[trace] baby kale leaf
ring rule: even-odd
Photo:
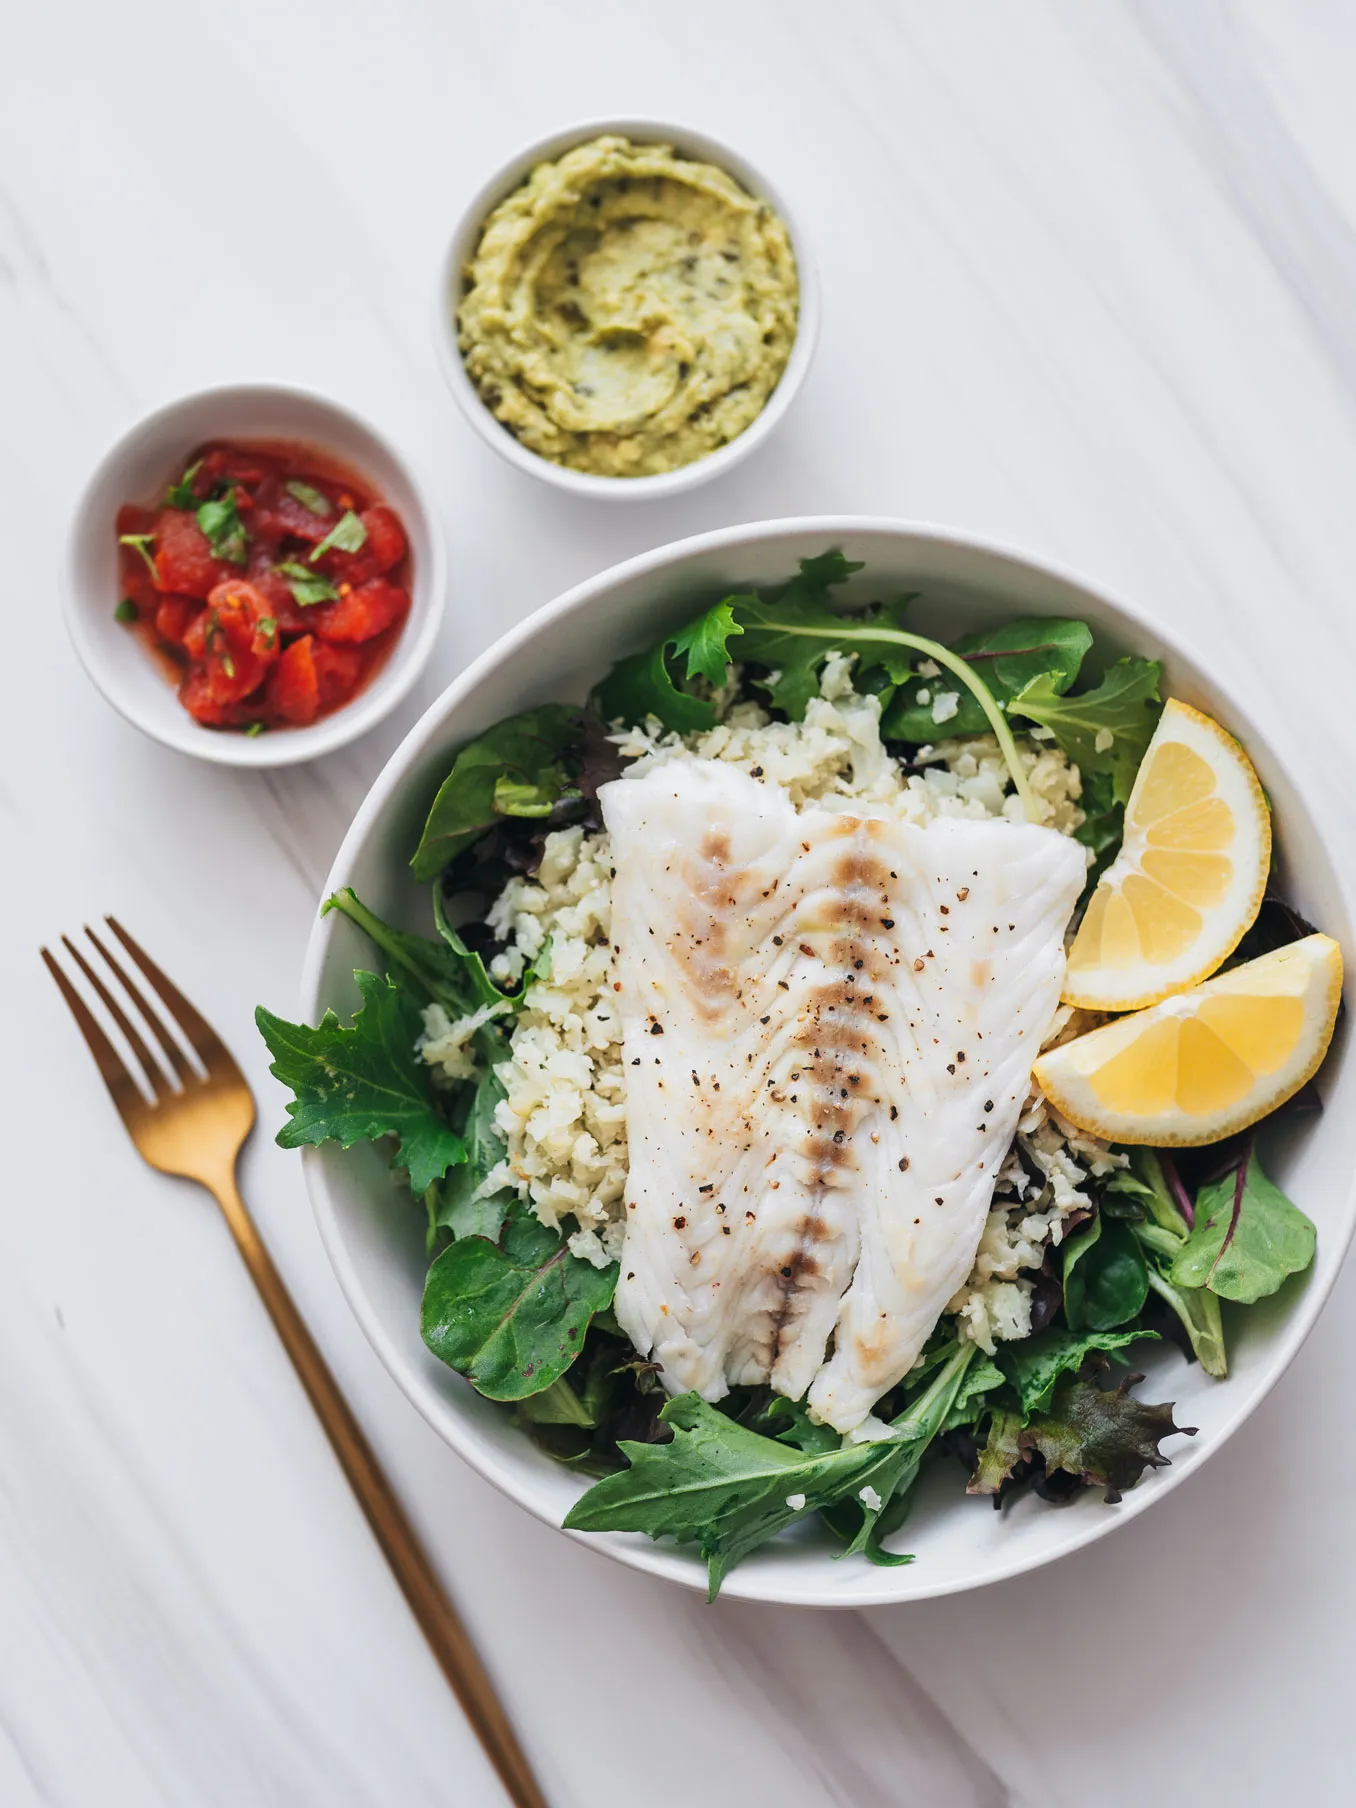
[[[1007,705],[1010,713],[1026,716],[1052,731],[1058,745],[1077,764],[1084,778],[1102,773],[1110,780],[1110,805],[1126,803],[1160,713],[1158,684],[1161,673],[1159,662],[1123,657],[1105,673],[1098,687],[1073,696],[1063,695],[1049,673],[1032,679]]]
[[[412,1189],[420,1194],[465,1157],[463,1141],[434,1105],[427,1069],[413,1050],[423,1024],[418,1004],[406,989],[373,973],[354,973],[363,1001],[349,1029],[329,1010],[316,1028],[288,1023],[259,1006],[255,1020],[274,1058],[270,1072],[296,1095],[287,1108],[290,1121],[278,1132],[277,1143],[286,1148],[337,1140],[345,1149],[360,1141],[395,1136],[399,1143],[391,1164],[408,1170]]]
[[[481,1394],[496,1400],[521,1400],[550,1388],[578,1358],[591,1318],[610,1304],[618,1275],[615,1263],[602,1270],[572,1254],[565,1240],[515,1200],[509,1207],[499,1242],[477,1235],[460,1237],[439,1255],[427,1273],[420,1330],[431,1352],[469,1379]]]
[[[1196,1195],[1194,1228],[1176,1255],[1168,1279],[1182,1288],[1201,1287],[1220,1297],[1248,1304],[1275,1292],[1289,1275],[1305,1270],[1313,1260],[1316,1243],[1315,1226],[1264,1173],[1250,1142],[1233,1170],[1215,1182],[1201,1187]]]
[[[1047,676],[1056,695],[1063,695],[1075,680],[1093,637],[1084,622],[1057,618],[1021,619],[950,643],[951,651],[976,668],[999,703],[1006,705],[1036,678]],[[940,736],[976,735],[986,732],[989,724],[977,699],[962,689],[957,713],[939,725],[932,714],[935,695],[949,687],[943,678],[911,677],[896,693],[881,724],[883,737],[918,743],[935,741]],[[928,692],[927,702],[919,701],[919,690]]]

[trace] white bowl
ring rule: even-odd
[[[71,639],[88,675],[112,705],[133,725],[169,747],[219,764],[268,769],[306,761],[348,744],[375,726],[409,693],[430,656],[442,616],[447,580],[443,538],[428,490],[384,437],[354,412],[316,393],[294,387],[261,384],[224,386],[185,396],[147,415],[105,453],[79,500],[70,528],[65,613]],[[172,685],[137,636],[115,620],[119,566],[114,517],[122,504],[150,502],[182,469],[188,452],[209,439],[296,442],[323,451],[348,468],[401,516],[410,544],[412,587],[410,614],[383,667],[353,701],[310,726],[281,729],[256,737],[205,728],[187,715]]]
[[[560,130],[524,149],[480,188],[460,219],[443,264],[435,301],[434,338],[445,377],[469,424],[494,451],[523,471],[576,495],[603,499],[652,500],[685,491],[712,479],[747,457],[778,425],[794,400],[808,369],[819,331],[819,286],[803,233],[779,192],[741,154],[705,134],[651,119],[597,119]],[[567,469],[526,448],[489,410],[470,380],[457,342],[456,311],[462,294],[462,273],[478,243],[488,214],[526,179],[533,168],[605,133],[625,136],[640,144],[669,144],[682,155],[726,169],[750,194],[768,202],[787,226],[798,270],[799,302],[797,334],[787,366],[761,413],[738,437],[711,454],[670,472],[633,478],[601,476]]]
[[[738,527],[700,536],[631,560],[574,589],[519,626],[460,676],[411,731],[364,801],[337,857],[328,887],[350,885],[380,914],[429,930],[428,897],[409,878],[408,863],[427,806],[458,745],[511,712],[551,699],[577,700],[614,658],[647,645],[704,599],[786,578],[798,558],[835,546],[867,565],[846,594],[860,599],[920,590],[912,621],[945,637],[1030,612],[1083,618],[1092,626],[1100,653],[1134,651],[1164,660],[1166,690],[1218,716],[1246,744],[1274,806],[1281,887],[1303,913],[1350,947],[1351,899],[1306,802],[1309,755],[1284,750],[1211,681],[1208,665],[1162,627],[1069,574],[971,537],[881,520],[830,517]],[[1013,1576],[1098,1539],[1145,1511],[1207,1461],[1269,1391],[1305,1338],[1338,1273],[1356,1218],[1356,1073],[1341,1030],[1319,1082],[1328,1107],[1319,1119],[1292,1120],[1268,1138],[1268,1165],[1319,1227],[1316,1264],[1274,1298],[1227,1318],[1233,1374],[1215,1383],[1166,1344],[1154,1346],[1145,1398],[1176,1400],[1178,1423],[1200,1427],[1197,1438],[1170,1440],[1171,1468],[1149,1472],[1118,1506],[1106,1506],[1096,1489],[1057,1509],[1029,1495],[1000,1513],[965,1494],[958,1465],[937,1463],[907,1524],[910,1566],[878,1570],[861,1558],[833,1562],[827,1534],[783,1538],[755,1553],[725,1581],[724,1595],[793,1604],[860,1607],[939,1595]],[[423,1347],[418,1327],[425,1266],[423,1214],[395,1197],[382,1158],[368,1147],[344,1153],[329,1145],[305,1152],[305,1171],[323,1238],[354,1312],[391,1373],[432,1426],[484,1476],[547,1523],[558,1525],[583,1486]],[[305,966],[301,1009],[313,1023],[329,1005],[346,1015],[357,1002],[350,969],[374,960],[370,947],[348,920],[332,913],[314,931]],[[704,1567],[689,1553],[635,1534],[573,1534],[631,1566],[704,1589]]]

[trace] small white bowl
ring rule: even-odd
[[[819,285],[803,233],[780,193],[739,153],[707,135],[652,119],[595,119],[558,131],[524,149],[485,183],[470,202],[455,231],[441,271],[435,306],[435,342],[445,377],[468,422],[491,449],[521,470],[576,495],[601,499],[652,500],[684,492],[719,475],[748,456],[779,425],[799,390],[811,361],[819,330]],[[575,147],[605,134],[624,136],[640,144],[670,144],[680,155],[721,167],[754,196],[769,203],[787,226],[798,271],[799,299],[797,332],[787,366],[761,413],[738,437],[714,452],[670,472],[632,478],[602,476],[567,469],[526,448],[490,411],[469,379],[457,340],[456,311],[462,292],[463,272],[478,243],[487,217],[541,162],[554,160]]]
[[[304,762],[348,744],[375,726],[409,693],[430,656],[442,616],[446,587],[446,554],[430,492],[377,430],[349,410],[313,392],[282,385],[228,385],[182,397],[145,417],[106,452],[82,494],[70,528],[65,616],[74,647],[91,680],[126,720],[166,746],[219,764],[262,769]],[[309,726],[280,729],[258,736],[211,729],[194,722],[179,702],[175,688],[138,637],[114,619],[120,592],[115,516],[123,503],[150,503],[180,471],[192,448],[213,439],[292,442],[315,448],[349,469],[400,515],[409,541],[412,583],[410,614],[382,669],[353,701]]]
[[[589,579],[518,625],[455,680],[399,746],[360,807],[327,881],[326,893],[349,885],[380,915],[410,929],[429,926],[428,892],[413,881],[408,861],[425,812],[458,747],[504,716],[550,700],[580,700],[616,658],[652,645],[663,628],[689,619],[696,599],[783,581],[803,558],[835,546],[866,567],[847,590],[848,602],[918,591],[917,625],[945,639],[1031,613],[1087,620],[1103,658],[1130,651],[1164,661],[1164,691],[1201,707],[1242,738],[1275,810],[1279,888],[1305,916],[1339,939],[1351,959],[1356,883],[1342,861],[1320,754],[1286,723],[1262,728],[1215,678],[1211,659],[1193,651],[1167,627],[1074,574],[969,534],[878,519],[826,517],[732,527],[660,548]],[[1277,1294],[1229,1320],[1231,1378],[1216,1383],[1164,1341],[1135,1362],[1150,1374],[1144,1398],[1176,1401],[1178,1422],[1200,1428],[1198,1437],[1171,1441],[1171,1468],[1152,1470],[1113,1507],[1094,1488],[1058,1510],[1029,1495],[1000,1514],[965,1493],[959,1468],[939,1465],[925,1480],[907,1532],[916,1563],[877,1569],[861,1557],[836,1562],[829,1534],[786,1535],[759,1549],[727,1579],[724,1597],[808,1606],[865,1607],[943,1595],[1023,1573],[1100,1539],[1140,1516],[1201,1468],[1267,1395],[1306,1338],[1341,1269],[1356,1219],[1356,1061],[1344,1026],[1318,1079],[1326,1110],[1268,1129],[1268,1169],[1319,1226],[1316,1262]],[[303,1151],[304,1170],[324,1242],[355,1314],[391,1374],[439,1434],[486,1478],[547,1523],[558,1527],[588,1481],[550,1460],[507,1415],[434,1357],[420,1339],[420,1301],[427,1265],[424,1227],[415,1205],[396,1209],[385,1156],[368,1144],[343,1152],[333,1142]],[[348,919],[334,912],[314,926],[302,983],[302,1018],[315,1023],[329,1006],[347,1017],[357,1002],[352,971],[372,959],[365,938]],[[705,1591],[705,1568],[692,1552],[636,1534],[568,1535],[635,1568]]]

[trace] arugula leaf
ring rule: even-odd
[[[571,1254],[565,1239],[545,1226],[516,1199],[509,1208],[499,1243],[471,1235],[453,1242],[432,1264],[426,1280],[421,1316],[421,1332],[429,1350],[464,1376],[487,1398],[509,1401],[540,1393],[559,1379],[578,1357],[589,1321],[612,1300],[617,1276],[616,1264],[601,1270]]]
[[[1063,1273],[1065,1318],[1072,1328],[1106,1332],[1135,1318],[1143,1307],[1148,1291],[1147,1265],[1138,1240],[1126,1223],[1100,1215],[1088,1226],[1066,1240]]]
[[[356,553],[366,544],[367,531],[359,516],[352,509],[346,511],[333,528],[313,549],[308,556],[308,562],[313,564],[327,551],[332,549],[348,553]]]
[[[1036,678],[1047,675],[1056,693],[1063,695],[1074,681],[1093,638],[1085,622],[1056,618],[1025,618],[995,629],[966,636],[951,643],[951,651],[980,668],[991,694],[1004,705]],[[932,701],[943,681],[913,676],[905,682],[893,699],[880,725],[883,738],[923,743],[945,736],[984,734],[989,724],[975,697],[962,690],[957,713],[939,726],[932,716]],[[918,690],[926,688],[930,693],[927,703],[918,701]]]
[[[556,800],[579,795],[561,758],[579,743],[581,731],[579,709],[566,705],[546,704],[501,721],[461,749],[432,806],[411,864],[416,878],[425,882],[437,878],[451,861],[504,816],[519,814],[512,806],[519,797],[500,788],[503,781],[530,787],[532,806],[549,796]]]
[[[165,500],[166,505],[181,511],[190,512],[196,511],[199,505],[199,499],[192,486],[197,473],[204,461],[200,458],[186,468],[181,477],[168,489]]]
[[[733,600],[725,600],[678,631],[669,642],[675,654],[686,660],[686,675],[689,680],[700,675],[718,687],[724,680],[732,657],[728,651],[728,642],[733,637],[742,635],[744,631],[734,615]]]
[[[1248,1304],[1275,1292],[1288,1276],[1308,1268],[1315,1254],[1316,1232],[1313,1224],[1264,1173],[1250,1143],[1234,1171],[1212,1184],[1199,1188],[1195,1204],[1195,1226],[1173,1263],[1168,1279],[1180,1287],[1203,1287],[1220,1297]]]
[[[866,1550],[883,1512],[897,1492],[908,1488],[926,1450],[946,1419],[975,1351],[971,1345],[956,1348],[926,1392],[892,1423],[891,1438],[809,1454],[745,1428],[690,1393],[669,1401],[660,1416],[675,1434],[666,1444],[621,1443],[631,1467],[596,1484],[574,1507],[563,1522],[567,1529],[641,1531],[697,1544],[708,1566],[710,1600],[734,1564],[802,1515],[853,1499],[861,1505],[862,1521],[843,1554]]]
[[[416,1001],[401,987],[370,972],[356,971],[355,976],[363,1001],[351,1028],[343,1028],[331,1009],[315,1028],[286,1022],[259,1006],[255,1021],[274,1058],[270,1072],[296,1095],[287,1107],[290,1121],[277,1133],[277,1143],[285,1149],[337,1139],[343,1148],[393,1135],[400,1140],[391,1165],[408,1169],[412,1189],[419,1194],[465,1157],[463,1141],[435,1108],[426,1070],[413,1050],[423,1025]]]
[[[328,518],[333,512],[333,505],[327,497],[317,489],[301,480],[292,479],[286,482],[284,486],[287,492],[310,512],[320,518]]]
[[[992,1412],[986,1441],[979,1453],[975,1470],[966,1486],[968,1495],[996,1496],[1024,1458],[1020,1440],[1023,1424],[1021,1412],[999,1409]]]
[[[1157,1341],[1157,1333],[1136,1329],[1120,1332],[1076,1332],[1053,1326],[1032,1336],[999,1347],[998,1366],[1017,1392],[1024,1424],[1033,1412],[1047,1410],[1058,1381],[1067,1373],[1078,1373],[1090,1353],[1117,1351],[1141,1339]]]
[[[225,495],[203,503],[196,509],[196,519],[199,528],[207,539],[215,556],[221,560],[243,566],[247,561],[248,536],[238,513],[233,487]]]
[[[298,606],[305,607],[338,599],[339,592],[336,586],[322,574],[310,570],[307,566],[293,560],[276,565],[275,569],[287,582],[292,595]]]
[[[438,1002],[454,1017],[463,1016],[482,1006],[502,1003],[506,1008],[513,1002],[493,984],[479,956],[472,953],[451,928],[440,922],[441,939],[436,942],[415,933],[396,929],[367,908],[350,888],[344,888],[330,896],[321,907],[321,917],[337,910],[358,925],[387,957],[406,985],[412,985],[424,1002]],[[439,900],[435,900],[435,920],[439,915]]]
[[[159,587],[160,580],[157,566],[150,550],[154,543],[154,537],[150,532],[140,534],[123,534],[118,536],[119,544],[132,548],[142,559],[155,583]]]
[[[1137,1400],[1128,1390],[1144,1377],[1130,1375],[1114,1391],[1104,1391],[1091,1381],[1067,1378],[1059,1383],[1048,1412],[1036,1415],[1020,1437],[1022,1449],[1038,1451],[1048,1470],[1060,1469],[1088,1484],[1105,1486],[1107,1503],[1118,1501],[1123,1491],[1135,1485],[1145,1468],[1169,1465],[1159,1446],[1168,1435],[1195,1436],[1195,1429],[1176,1425],[1171,1403],[1152,1405]]]
[[[1052,730],[1059,746],[1078,767],[1085,780],[1091,775],[1104,774],[1110,782],[1112,804],[1125,805],[1158,720],[1160,663],[1127,656],[1111,666],[1095,689],[1072,696],[1063,696],[1048,674],[1034,679],[1008,703],[1009,712],[1023,715]]]

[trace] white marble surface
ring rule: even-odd
[[[1356,539],[1356,11],[1329,0],[957,0],[947,7],[876,0],[691,0],[681,9],[621,3],[205,0],[6,0],[0,11],[0,482],[8,679],[0,715],[6,1156],[0,1215],[0,1800],[9,1808],[294,1808],[497,1802],[497,1788],[405,1613],[206,1198],[149,1175],[130,1152],[34,952],[40,939],[111,908],[177,973],[243,1058],[272,1119],[280,1109],[249,1021],[256,1000],[289,1007],[320,883],[355,804],[414,711],[504,626],[594,569],[655,543],[735,520],[831,509],[897,514],[977,528],[1065,559],[1186,628],[1269,721],[1299,723],[1333,747],[1332,838],[1351,858]],[[702,1604],[561,1540],[485,1487],[414,1416],[361,1340],[323,1260],[294,1159],[256,1136],[243,1181],[277,1257],[483,1644],[555,1804],[1025,1808],[1350,1799],[1356,1630],[1348,1276],[1294,1370],[1227,1451],[1145,1519],[1053,1570],[970,1597],[850,1617]],[[58,621],[59,552],[68,509],[92,459],[142,410],[188,386],[259,374],[292,377],[356,401],[439,473],[454,579],[446,636],[421,693],[390,727],[327,763],[263,779],[211,770],[152,747],[106,709],[76,668]],[[454,416],[429,345],[429,288],[461,200],[523,140],[608,110],[686,119],[745,146],[800,203],[824,276],[824,341],[804,394],[779,437],[729,479],[670,504],[612,509],[565,499],[499,465]]]

